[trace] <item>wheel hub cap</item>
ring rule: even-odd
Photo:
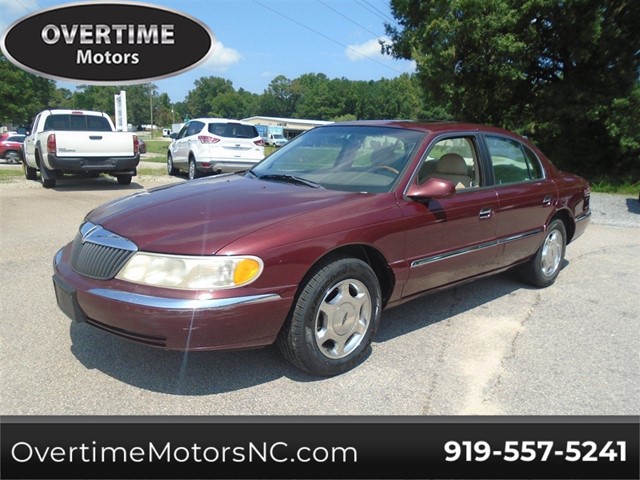
[[[552,276],[559,267],[562,255],[562,242],[560,233],[554,230],[546,239],[543,245],[541,260],[542,260],[542,273],[546,276]]]
[[[327,357],[333,359],[343,358],[353,352],[360,344],[364,338],[371,320],[371,298],[368,290],[362,282],[354,279],[350,279],[339,282],[328,289],[321,303],[316,316],[315,329],[315,340],[321,352]]]

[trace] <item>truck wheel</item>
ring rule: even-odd
[[[178,169],[174,167],[173,161],[171,153],[168,153],[167,158],[167,171],[168,175],[173,176],[177,175],[178,173]]]
[[[23,169],[25,176],[26,180],[37,180],[37,169],[28,166],[26,162],[26,160],[23,164]]]
[[[278,345],[284,356],[296,366],[314,375],[330,376],[342,373],[352,368],[359,363],[368,350],[381,318],[381,292],[378,279],[368,264],[360,260],[352,258],[343,258],[330,263],[315,271],[304,286],[295,303],[292,311],[277,339]]]
[[[132,180],[132,175],[126,174],[124,175],[117,175],[117,180],[120,185],[130,185]]]
[[[56,180],[55,171],[49,169],[45,166],[43,161],[40,159],[39,165],[40,167],[40,177],[41,183],[44,188],[53,188],[56,184]],[[37,157],[39,159],[39,153]]]

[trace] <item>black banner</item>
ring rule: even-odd
[[[264,417],[51,417],[3,417],[1,427],[1,476],[5,479],[168,479],[213,478],[240,479],[391,479],[435,478],[444,479],[640,479],[639,449],[640,417]]]

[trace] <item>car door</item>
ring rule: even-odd
[[[192,122],[187,122],[181,129],[173,143],[171,148],[174,166],[178,168],[186,168],[188,159],[188,141],[186,137]]]
[[[424,158],[414,181],[422,184],[430,178],[443,178],[457,185],[455,194],[446,198],[432,199],[418,202],[406,199],[400,205],[407,222],[405,252],[410,267],[408,278],[403,290],[404,298],[418,293],[481,274],[496,268],[498,247],[495,236],[497,223],[495,212],[499,206],[495,190],[487,185],[487,176],[479,152],[477,135],[440,137],[435,141]],[[460,164],[450,172],[438,165],[455,156],[462,157],[466,164],[466,169]]]
[[[496,236],[501,247],[499,253],[501,264],[507,266],[534,254],[542,241],[545,227],[553,212],[558,200],[558,192],[554,182],[546,178],[540,162],[535,153],[521,141],[497,135],[487,135],[483,137],[490,160],[494,186],[498,197],[497,224]]]
[[[33,121],[30,127],[30,133],[25,138],[23,145],[25,160],[27,164],[34,168],[36,167],[37,163],[35,157],[35,148],[37,137],[37,130],[40,119],[42,114],[38,114]]]

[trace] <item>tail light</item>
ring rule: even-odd
[[[56,138],[55,134],[50,134],[47,138],[47,152],[53,154],[57,153],[56,152]]]
[[[139,152],[139,140],[137,136],[138,135],[132,135],[133,137],[133,145],[134,155],[138,154]]]
[[[200,135],[202,136],[198,136],[199,141],[204,144],[213,144],[217,143],[221,140],[220,139],[215,137],[204,135]]]
[[[258,146],[263,147],[265,146],[265,143],[263,139],[258,140],[254,141],[254,144]]]

